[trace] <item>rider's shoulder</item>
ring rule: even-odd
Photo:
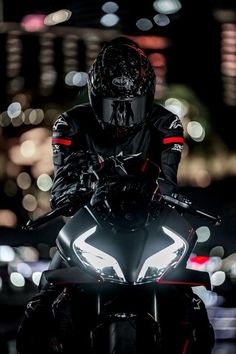
[[[173,113],[163,106],[162,104],[158,103],[154,103],[153,108],[152,106],[151,117],[151,121],[155,122],[156,120],[163,119],[167,119],[171,117],[171,116],[175,117],[174,113]]]
[[[92,109],[90,104],[89,103],[86,103],[82,104],[76,105],[64,112],[63,115],[70,119],[79,120],[85,120],[85,116],[86,117],[92,114]]]
[[[172,121],[176,120],[176,115],[167,109],[162,105],[157,103],[156,102],[153,106],[150,116],[149,125],[150,128],[156,130],[156,129],[159,130],[160,125],[167,125],[171,124]]]
[[[54,126],[59,127],[60,124],[65,126],[66,125],[72,128],[81,128],[86,124],[88,123],[89,117],[93,116],[92,109],[89,103],[86,103],[82,104],[76,105],[61,113],[56,120],[54,124]]]

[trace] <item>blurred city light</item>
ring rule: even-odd
[[[141,19],[137,20],[136,25],[138,29],[142,31],[146,31],[150,30],[153,26],[153,23],[147,18],[139,18]]]
[[[12,272],[10,275],[10,280],[13,286],[14,285],[16,287],[20,287],[18,288],[24,287],[25,283],[25,280],[23,275],[17,272]]]
[[[154,16],[153,19],[155,23],[159,26],[167,26],[170,22],[170,20],[168,16],[164,14],[158,14]]]
[[[15,253],[13,248],[7,245],[1,245],[0,248],[0,262],[4,262],[8,263],[13,261],[15,257]]]
[[[106,27],[112,27],[116,25],[119,21],[119,17],[116,14],[110,13],[109,14],[103,15],[101,19],[100,20],[101,24]]]
[[[203,207],[213,204],[213,209],[221,209],[225,220],[219,229],[208,227],[204,221],[195,220],[197,237],[196,247],[188,262],[188,268],[209,272],[214,292],[201,287],[195,287],[194,292],[199,295],[206,305],[217,338],[213,354],[235,354],[236,324],[235,298],[236,276],[235,229],[235,203],[236,151],[228,146],[221,136],[223,128],[231,144],[235,145],[233,122],[235,117],[236,97],[235,53],[236,13],[235,8],[230,9],[230,2],[220,1],[208,1],[203,5],[195,1],[157,0],[151,2],[152,11],[148,10],[149,4],[130,3],[127,10],[122,2],[105,1],[100,4],[87,2],[89,10],[76,1],[70,9],[57,10],[58,4],[37,2],[38,11],[31,15],[33,5],[28,0],[18,12],[16,6],[7,13],[10,1],[0,1],[1,96],[0,113],[0,164],[1,194],[0,227],[13,229],[18,239],[17,228],[25,218],[35,218],[50,210],[50,193],[53,175],[51,136],[53,123],[60,113],[88,98],[81,94],[87,83],[87,71],[103,44],[121,33],[136,41],[147,54],[157,76],[156,98],[169,110],[180,117],[184,127],[185,142],[178,173],[178,184],[192,193],[194,199]],[[12,300],[22,305],[29,294],[36,291],[43,270],[47,269],[56,248],[43,244],[32,247],[25,246],[17,247],[0,245],[0,259],[1,267],[0,280],[1,300],[6,300],[10,314]],[[8,20],[21,17],[18,24]],[[220,127],[219,131],[214,130],[218,121]],[[217,24],[211,16],[215,6],[214,14]],[[200,37],[201,46],[195,46]],[[63,217],[63,221],[67,223],[68,217]],[[6,266],[8,270],[7,278],[5,272]]]
[[[199,122],[195,121],[190,121],[187,125],[187,131],[189,135],[194,141],[199,142],[203,141],[203,140],[205,137],[205,131],[203,127]]]
[[[52,185],[52,178],[47,174],[42,174],[38,177],[37,181],[37,185],[40,190],[45,191],[49,191],[51,189]]]
[[[15,118],[20,115],[20,114],[22,110],[21,104],[18,102],[14,102],[12,103],[8,106],[7,113],[9,117],[13,119],[14,118]]]
[[[160,13],[165,14],[173,14],[179,11],[180,10],[182,6],[180,1],[178,0],[155,0],[153,4],[154,9]]]
[[[27,15],[22,19],[21,24],[21,25],[26,31],[30,32],[41,31],[45,29],[45,23],[44,25],[45,15],[41,14],[29,14],[31,15]]]
[[[119,5],[116,2],[110,1],[106,2],[102,5],[102,10],[106,13],[114,13],[119,9]]]
[[[201,226],[196,229],[196,232],[198,239],[197,241],[201,243],[204,242],[205,242],[209,239],[211,234],[210,230],[208,226]]]
[[[7,209],[0,209],[0,226],[11,227],[15,227],[17,224],[17,217],[15,213],[11,210]],[[11,193],[8,194],[12,195]],[[14,196],[14,193],[13,194]]]
[[[72,14],[72,13],[70,10],[66,9],[61,9],[63,10],[59,10],[48,15],[44,18],[44,24],[47,26],[53,26],[58,24],[61,23],[65,22],[69,20]]]
[[[218,272],[213,273],[211,277],[211,284],[214,286],[218,286],[222,285],[225,281],[226,280],[226,276],[225,272],[221,271],[216,271]]]

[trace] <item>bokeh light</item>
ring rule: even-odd
[[[47,15],[44,19],[44,24],[47,26],[53,26],[58,24],[69,20],[72,14],[72,13],[70,10],[66,9],[62,9]]]
[[[28,211],[32,212],[33,211],[37,208],[37,201],[35,196],[30,194],[26,194],[23,198],[22,203],[23,207]]]
[[[110,1],[106,2],[102,5],[102,10],[106,13],[114,13],[119,9],[119,5],[116,2]]]
[[[49,175],[45,174],[43,174],[39,176],[37,180],[37,184],[38,188],[42,191],[49,191],[51,189],[52,185],[52,179]]]
[[[139,18],[141,19],[137,20],[136,25],[138,29],[142,31],[146,31],[150,30],[153,26],[152,21],[147,18]]]
[[[0,209],[0,226],[11,227],[15,227],[17,224],[17,218],[16,214],[12,211],[8,209]]]
[[[196,233],[198,238],[198,242],[205,242],[209,239],[211,234],[210,230],[208,226],[201,226],[196,229]]]
[[[110,13],[109,14],[103,15],[100,21],[103,26],[108,27],[112,27],[116,25],[119,21],[119,17],[116,14]]]
[[[18,288],[24,287],[25,283],[25,280],[23,275],[17,272],[12,272],[10,275],[10,280],[13,286],[14,285],[16,287],[20,287]]]
[[[153,4],[154,9],[160,13],[165,14],[173,14],[179,11],[182,7],[181,2],[178,0],[155,0]]]

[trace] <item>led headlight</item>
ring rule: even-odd
[[[76,255],[86,267],[90,267],[98,273],[105,278],[108,278],[115,281],[126,282],[124,275],[118,263],[115,258],[91,245],[86,242],[86,241],[91,235],[95,233],[97,227],[96,225],[79,236],[73,243],[73,249]]]
[[[140,272],[138,276],[137,282],[146,282],[151,281],[154,279],[159,279],[163,274],[170,266],[174,267],[183,257],[186,252],[187,248],[187,243],[180,235],[168,228],[163,226],[162,228],[165,234],[167,235],[174,241],[171,245],[147,258],[142,267]]]

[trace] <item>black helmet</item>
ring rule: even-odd
[[[128,38],[124,37],[119,37],[114,39],[104,46],[89,70],[88,77],[88,92],[90,103],[97,119],[103,128],[111,132],[113,136],[120,137],[127,137],[142,126],[151,110],[154,97],[156,80],[154,71],[145,53],[139,48],[137,44]]]

